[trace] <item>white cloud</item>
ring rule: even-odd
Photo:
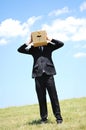
[[[48,36],[58,39],[62,40],[63,41],[72,41],[70,42],[75,41],[73,42],[78,41],[86,41],[86,18],[77,18],[70,16],[72,17],[68,17],[63,19],[55,19],[51,21],[51,24],[43,24],[43,21],[42,24],[42,30],[46,30],[48,34]],[[0,44],[6,44],[10,38],[14,38],[19,36],[22,37],[27,37],[29,34],[32,26],[36,21],[41,19],[41,16],[35,17],[34,15],[33,17],[29,18],[26,22],[22,23],[20,21],[11,19],[7,19],[1,22],[0,27]]]
[[[37,16],[39,17],[34,16],[32,17],[31,17],[27,20],[26,24],[27,23],[29,27],[33,25],[36,21],[41,19],[43,17],[41,16]]]
[[[11,19],[7,19],[1,22],[0,25],[0,44],[4,44],[8,42],[6,40],[10,38],[21,36],[22,37],[26,36],[29,32],[30,31],[30,27],[38,20],[42,17],[40,16],[36,17],[34,16],[30,18],[24,23],[19,22],[21,21],[16,20],[9,18]]]
[[[70,12],[69,11],[68,7],[63,7],[65,8],[55,10],[49,13],[49,16],[55,15],[56,16],[63,14]]]
[[[43,25],[42,29],[46,29],[47,33],[52,37],[54,37],[60,39],[64,41],[79,41],[86,40],[86,19],[84,18],[67,17],[66,19],[55,19],[54,22],[53,20],[51,25],[45,24]]]
[[[21,36],[25,36],[29,30],[30,27],[38,20],[39,20],[40,17],[34,17],[36,16],[30,18],[24,23],[19,22],[21,21],[11,19],[7,19],[0,24],[0,37],[4,36],[3,37],[5,36],[6,37],[12,37]]]
[[[84,58],[82,57],[86,58],[86,53],[80,52],[78,53],[77,53],[73,56],[76,58]]]
[[[8,37],[6,38],[12,37],[21,36],[22,34],[22,36],[26,34],[27,32],[27,28],[26,30],[25,24],[21,24],[20,21],[11,19],[7,19],[1,23],[0,26],[0,37]]]
[[[4,45],[7,44],[8,41],[5,39],[0,39],[0,45]]]
[[[80,9],[81,13],[82,11],[86,10],[86,1],[85,1],[81,4]]]

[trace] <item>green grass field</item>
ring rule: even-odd
[[[19,107],[12,107],[1,109],[0,110],[0,130],[86,130],[86,97],[84,98],[82,98],[72,99],[60,101],[61,110],[63,118],[63,120],[64,120],[62,124],[57,124],[54,117],[52,112],[51,105],[52,104],[48,103],[48,119],[49,119],[48,123],[44,124],[40,124],[39,119],[40,121],[39,110],[39,106],[37,105],[31,105]]]

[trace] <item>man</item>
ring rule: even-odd
[[[46,36],[46,39],[49,41],[47,45],[46,46],[38,47],[34,47],[32,42],[32,36],[31,39],[29,43],[28,42],[28,46],[27,44],[23,44],[22,46],[18,48],[18,52],[32,55],[34,60],[33,66],[32,77],[33,78],[35,78],[35,82],[37,95],[39,103],[39,107],[40,111],[41,121],[42,123],[46,123],[47,122],[48,112],[47,107],[46,94],[46,90],[48,91],[51,102],[53,112],[56,119],[57,123],[62,123],[63,119],[62,119],[60,107],[58,97],[56,90],[54,79],[54,77],[53,77],[56,73],[56,72],[52,59],[52,52],[57,49],[58,49],[64,45],[64,43],[58,40],[52,39],[53,40],[49,40]]]

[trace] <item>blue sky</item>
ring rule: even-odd
[[[32,31],[41,30],[46,30],[48,35],[50,38],[54,38],[60,40],[64,42],[64,47],[54,52],[53,53],[52,57],[54,62],[57,73],[55,77],[55,81],[59,99],[60,100],[68,99],[73,98],[85,97],[86,95],[86,0],[74,0],[76,1],[70,0],[48,0],[44,1],[36,0],[6,0],[8,1],[3,0],[0,4],[0,60],[1,58],[0,67],[0,108],[14,106],[26,105],[30,104],[34,104],[38,103],[37,97],[36,95],[35,88],[34,79],[32,79],[32,71],[33,59],[30,55],[21,54],[17,52],[17,48],[23,44],[24,42],[28,42]],[[48,95],[47,93],[47,98],[49,102],[49,99]]]

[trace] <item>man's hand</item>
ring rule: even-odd
[[[32,47],[30,46],[34,46],[33,45],[32,35],[31,34],[31,38],[29,42],[25,44],[27,45],[26,50],[28,50]]]
[[[46,40],[50,42],[51,42],[52,39],[51,39],[47,37],[46,36]]]
[[[32,34],[29,42],[30,45],[33,41],[32,38]]]
[[[26,50],[29,50],[31,47],[32,45],[33,47],[33,43],[29,43],[26,48]]]

